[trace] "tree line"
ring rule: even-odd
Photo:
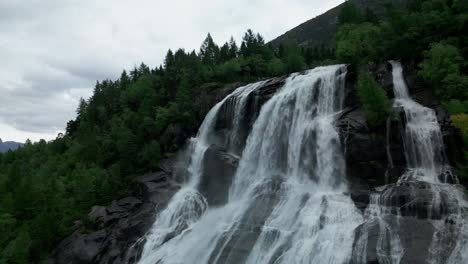
[[[248,29],[239,46],[232,38],[219,47],[209,33],[201,45],[200,50],[187,52],[183,49],[167,52],[163,65],[151,68],[143,63],[130,71],[124,70],[118,79],[97,81],[91,99],[80,99],[76,119],[68,122],[65,134],[52,141],[27,142],[21,149],[0,155],[0,259],[0,263],[35,263],[45,258],[59,241],[76,229],[76,220],[81,220],[80,230],[84,231],[92,229],[94,225],[87,220],[86,214],[92,205],[105,204],[124,195],[133,176],[156,170],[160,159],[174,154],[186,138],[194,135],[205,114],[195,99],[207,90],[200,87],[205,83],[222,83],[240,82],[244,83],[301,70],[333,57],[333,50],[324,46],[309,48],[302,48],[296,45],[282,46],[276,50],[266,44],[261,35]]]
[[[387,3],[385,14],[377,16],[369,9],[363,11],[348,3],[342,9],[338,19],[339,27],[334,44],[303,47],[293,44],[276,48],[269,46],[261,35],[248,29],[239,46],[233,38],[218,46],[209,33],[198,51],[168,50],[162,65],[152,68],[143,63],[129,71],[124,70],[117,80],[103,80],[96,83],[92,98],[80,100],[76,118],[68,122],[65,134],[52,141],[27,142],[23,148],[0,155],[0,263],[36,263],[45,258],[58,242],[77,228],[85,232],[95,228],[86,216],[90,207],[97,204],[105,204],[124,195],[131,180],[135,176],[158,169],[159,160],[174,154],[187,137],[194,135],[206,112],[196,99],[225,83],[238,82],[245,83],[302,70],[323,64],[344,63],[363,65],[370,61],[378,62],[399,58],[405,62],[417,65],[419,75],[436,96],[449,109],[454,124],[462,130],[468,143],[467,44],[467,4],[465,0],[411,0],[405,10],[394,8]],[[368,73],[363,72],[359,75],[358,94],[370,126],[378,126],[391,112],[389,100],[385,93]],[[459,176],[468,178],[468,168],[460,165],[458,169]],[[204,85],[217,82],[218,86]],[[81,225],[77,227],[76,220],[81,220]]]

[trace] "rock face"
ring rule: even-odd
[[[452,223],[449,216],[457,210],[456,202],[448,191],[442,188],[438,190],[439,196],[434,197],[433,186],[419,182],[396,183],[407,167],[401,131],[405,121],[400,114],[392,115],[383,127],[369,128],[358,100],[356,88],[356,72],[349,67],[346,82],[344,108],[336,120],[346,161],[347,177],[350,195],[356,206],[364,215],[374,203],[386,209],[385,219],[390,223],[398,221],[401,244],[405,250],[401,263],[424,263],[429,256],[427,251],[434,235],[438,235],[446,252],[450,252],[455,245],[450,232],[446,235],[438,234],[431,221],[447,221],[453,233],[457,232],[456,221]],[[50,263],[70,263],[74,264],[101,263],[132,263],[138,259],[144,242],[141,238],[148,232],[157,214],[168,202],[186,178],[188,165],[186,157],[161,160],[160,171],[135,178],[129,190],[129,196],[113,202],[108,206],[95,206],[90,210],[89,219],[99,226],[94,232],[88,233],[77,231],[63,241],[55,251]],[[213,207],[224,205],[228,198],[229,188],[237,169],[239,159],[252,126],[262,107],[284,84],[285,77],[267,80],[246,99],[244,112],[236,120],[235,105],[229,99],[221,106],[215,125],[215,144],[209,146],[202,161],[204,170],[200,178],[199,191]],[[217,252],[222,259],[230,259],[232,263],[243,263],[250,249],[258,239],[260,229],[274,208],[281,190],[281,183],[279,177],[277,181],[270,181],[271,189],[278,192],[265,194],[259,193],[249,210],[248,217],[240,220],[238,232]],[[424,89],[416,77],[414,68],[406,67],[405,73],[410,90],[415,100],[424,105],[435,109],[442,128],[448,161],[453,165],[462,159],[461,136],[451,125],[448,115]],[[353,255],[355,262],[379,263],[380,253],[376,250],[381,234],[381,226],[376,222],[356,228],[356,238],[365,233],[367,239],[365,243],[356,239]],[[393,97],[391,68],[388,64],[368,65],[377,80],[389,96]],[[207,95],[198,99],[201,106],[198,114],[204,115],[215,102],[240,85],[236,84],[220,89],[220,95],[207,94],[212,89],[219,89],[214,83],[205,87]],[[174,145],[180,147],[189,135],[173,126],[166,133],[176,133],[179,137],[167,136],[175,139]],[[236,141],[232,142],[229,132],[235,127],[238,131]],[[365,257],[359,251],[359,242],[367,248]],[[448,255],[439,254],[440,262],[446,261]],[[434,199],[438,201],[437,207],[432,206]],[[386,198],[375,200],[376,196]]]
[[[400,258],[401,263],[426,263],[430,258],[437,263],[445,263],[456,245],[456,240],[460,231],[460,220],[456,217],[459,213],[459,202],[454,195],[454,190],[447,186],[415,181],[389,184],[377,189],[373,195],[379,199],[372,201],[383,210],[379,212],[382,220],[392,225],[386,226],[376,219],[372,222],[359,226],[356,231],[356,237],[353,255],[354,259],[357,263],[380,263],[386,259],[392,257],[381,253],[386,250],[382,243],[393,240],[399,243],[402,250],[395,253],[394,258]],[[363,235],[368,238],[364,244],[367,251],[365,255],[360,254],[358,245]],[[461,193],[464,187],[459,186]],[[465,212],[461,217],[467,217]],[[385,231],[388,235],[382,235]]]
[[[172,196],[179,189],[179,183],[175,182],[171,174],[167,172],[162,171],[155,173],[149,174],[136,178],[129,189],[129,196],[112,202],[109,206],[94,206],[89,213],[89,219],[97,224],[97,230],[90,233],[84,233],[77,231],[60,243],[54,254],[54,258],[50,259],[48,263],[125,263],[130,260],[135,258],[139,253],[138,247],[139,245],[138,241],[148,230],[151,226],[155,218],[157,211],[164,207]],[[164,161],[164,168],[168,169],[167,165],[171,161]],[[135,248],[135,250],[127,250],[130,248]]]
[[[238,163],[238,157],[224,151],[220,148],[214,145],[212,145],[206,152],[204,157],[203,166],[205,168],[202,176],[199,188],[203,196],[207,198],[207,201],[210,206],[218,206],[224,204],[227,200],[231,183],[236,171]]]

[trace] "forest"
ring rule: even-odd
[[[359,71],[359,98],[370,126],[380,126],[391,112],[390,99],[365,70],[368,63],[397,59],[417,65],[419,76],[450,113],[453,123],[463,134],[466,147],[465,155],[468,162],[468,6],[467,0],[411,0],[405,10],[396,9],[389,3],[385,4],[385,14],[377,15],[368,9],[363,11],[350,4],[345,4],[338,18],[339,27],[334,45],[305,47],[294,44],[272,48],[260,34],[247,30],[239,46],[233,38],[218,46],[209,33],[198,51],[168,50],[163,65],[151,68],[143,63],[131,70],[124,70],[117,80],[103,80],[96,83],[92,97],[79,102],[76,119],[68,122],[65,132],[52,141],[26,142],[24,147],[0,155],[0,263],[36,263],[47,257],[60,240],[75,230],[80,220],[79,228],[83,233],[93,229],[95,225],[87,219],[90,206],[107,203],[124,195],[133,177],[158,169],[159,160],[174,154],[182,146],[173,131],[176,127],[186,138],[193,136],[205,114],[194,99],[214,88],[203,84],[246,83],[329,64],[349,63]],[[459,178],[468,178],[468,167],[467,162],[456,167]]]

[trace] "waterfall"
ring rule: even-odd
[[[357,238],[353,254],[354,263],[366,263],[369,255],[375,254],[379,263],[411,263],[417,253],[420,261],[425,258],[426,263],[443,263],[458,264],[467,263],[468,235],[467,231],[468,211],[462,188],[449,183],[448,178],[452,176],[450,167],[447,163],[445,156],[441,130],[435,111],[416,102],[410,97],[403,75],[401,63],[391,60],[395,96],[394,109],[403,113],[404,133],[403,132],[404,151],[408,166],[407,171],[401,176],[396,184],[389,184],[378,188],[372,193],[369,205],[365,212],[365,223],[357,229]],[[419,239],[424,245],[416,245],[414,233],[419,226],[424,230]],[[374,248],[368,248],[370,238],[378,241],[373,242]]]
[[[405,153],[409,166],[409,173],[405,176],[412,178],[433,183],[446,182],[445,178],[440,177],[444,173],[450,169],[446,166],[443,141],[441,131],[434,110],[423,106],[412,100],[409,95],[407,87],[403,77],[401,63],[391,60],[395,99],[394,108],[402,108],[405,113],[406,122],[405,133]]]
[[[203,169],[202,165],[204,154],[209,147],[218,112],[224,102],[231,98],[235,98],[235,102],[244,102],[246,97],[259,86],[263,83],[260,82],[241,87],[237,89],[223,100],[217,104],[209,111],[200,127],[196,138],[191,138],[189,150],[191,152],[188,170],[189,179],[182,188],[176,193],[167,206],[158,216],[151,230],[146,238],[146,242],[144,246],[140,263],[146,263],[151,260],[151,256],[156,249],[171,238],[180,234],[192,224],[199,219],[201,215],[205,212],[208,206],[205,198],[199,193],[197,189]]]
[[[196,138],[192,140],[190,173],[190,180],[173,198],[165,210],[161,212],[146,238],[146,242],[139,264],[168,263],[346,263],[350,261],[355,228],[362,222],[362,216],[348,195],[343,194],[348,190],[345,183],[346,170],[338,133],[334,126],[335,115],[342,109],[346,71],[344,64],[317,68],[301,74],[293,74],[286,79],[284,85],[262,106],[249,134],[240,157],[238,168],[230,187],[228,203],[212,208],[197,190],[203,168],[202,162],[205,151],[213,143],[212,136],[219,110],[228,98],[235,98],[233,125],[228,136],[226,149],[236,152],[232,146],[238,144],[240,119],[245,107],[247,98],[256,88],[256,84],[239,89],[211,109],[204,121]]]
[[[211,109],[202,124],[196,137],[190,140],[188,175],[186,182],[156,218],[152,228],[145,237],[145,242],[139,264],[171,264],[192,263],[229,264],[246,263],[250,264],[329,263],[366,263],[370,260],[392,264],[421,262],[459,264],[468,263],[468,207],[462,189],[455,185],[445,156],[441,130],[434,111],[412,100],[403,77],[401,64],[391,61],[393,67],[394,109],[402,113],[404,150],[408,168],[397,182],[378,187],[370,194],[368,207],[362,212],[356,208],[348,193],[345,162],[339,135],[334,121],[343,109],[346,69],[344,65],[328,66],[290,75],[266,102],[259,106],[258,96],[269,84],[265,82],[254,83],[237,89]],[[226,187],[226,198],[221,202],[212,202],[210,192],[204,192],[204,183],[210,160],[205,159],[213,146],[236,161],[236,168]],[[226,171],[210,171],[210,177],[224,176]],[[387,154],[391,160],[388,142]],[[252,114],[252,108],[260,110]]]
[[[448,183],[448,180],[458,182],[452,174],[451,169],[446,160],[441,130],[434,110],[421,105],[410,98],[403,76],[401,63],[395,61],[391,61],[393,72],[395,98],[395,107],[403,109],[406,117],[405,140],[405,153],[409,166],[408,172],[400,178],[400,182],[415,180],[429,182],[433,198],[431,204],[427,205],[429,217],[436,216],[444,213],[447,204],[453,207],[452,211],[440,220],[432,222],[435,230],[429,252],[428,263],[468,263],[468,206],[462,189]],[[453,243],[452,238],[455,242],[455,246],[446,261],[442,258],[446,253],[448,243]],[[442,203],[442,195],[446,195],[446,204]]]

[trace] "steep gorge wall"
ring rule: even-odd
[[[156,213],[163,208],[171,197],[180,187],[187,165],[175,158],[161,162],[161,171],[136,178],[129,192],[130,196],[114,202],[108,207],[94,207],[89,216],[99,223],[96,231],[87,234],[77,231],[62,242],[55,252],[55,259],[48,260],[52,263],[125,263],[137,259],[144,241],[140,239],[150,228]],[[347,74],[345,108],[336,122],[342,140],[347,166],[347,172],[351,197],[359,209],[364,210],[369,204],[371,193],[379,186],[389,183],[395,183],[406,167],[402,140],[400,133],[402,124],[398,117],[389,119],[387,126],[371,130],[367,125],[358,101],[356,91],[356,73],[349,69]],[[201,192],[211,199],[210,204],[223,204],[226,200],[227,193],[238,163],[238,156],[228,152],[222,147],[227,143],[229,130],[233,125],[235,119],[229,99],[222,107],[221,114],[216,123],[216,131],[219,143],[209,148],[204,159],[205,168],[200,185]],[[447,153],[452,165],[460,158],[459,136],[450,124],[447,113],[423,90],[419,90],[420,85],[411,68],[406,68],[406,77],[414,97],[423,104],[437,109],[437,115],[442,126]],[[244,135],[236,144],[243,145],[254,120],[258,115],[261,107],[284,83],[285,77],[268,80],[247,98],[246,109],[239,127],[243,130],[239,135]],[[371,68],[377,79],[386,90],[388,94],[392,94],[392,81],[390,65],[382,64]],[[423,194],[426,186],[398,187],[394,193],[398,200],[407,200],[409,190],[417,190],[423,197],[432,198]],[[406,240],[424,245],[428,243],[428,237],[407,236]],[[425,216],[420,214],[418,219],[407,226],[418,226],[424,229]],[[410,217],[423,210],[416,205],[407,211]],[[375,261],[375,253],[370,252],[368,258]],[[396,203],[390,206],[400,205]]]

